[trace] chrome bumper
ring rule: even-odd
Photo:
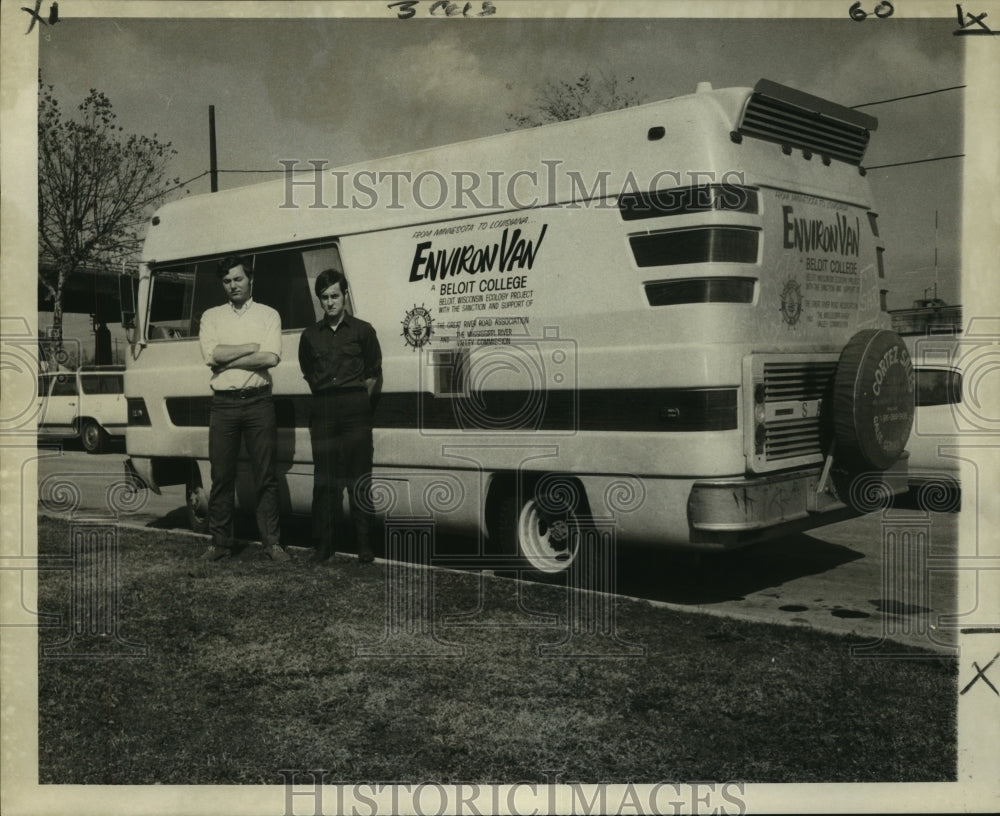
[[[785,473],[746,478],[700,481],[694,484],[688,497],[688,516],[693,538],[713,539],[717,534],[737,534],[768,530],[780,531],[782,526],[813,519],[816,526],[829,522],[819,516],[837,511],[849,511],[855,514],[863,514],[888,508],[894,496],[908,491],[906,459],[887,471],[862,474],[848,481],[842,476],[831,475],[822,483],[822,467],[817,467]]]

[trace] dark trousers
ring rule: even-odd
[[[373,512],[370,487],[373,453],[371,406],[367,391],[362,388],[343,391],[331,391],[315,395],[311,405],[310,431],[314,468],[314,481],[312,511],[312,534],[316,547],[328,552],[335,550],[336,530],[344,523],[343,504],[344,490],[348,495],[352,523],[358,552],[370,551],[370,540]]]
[[[209,529],[214,546],[231,547],[236,474],[241,441],[245,442],[254,479],[256,522],[264,546],[280,544],[278,492],[276,469],[277,428],[273,399],[267,394],[244,399],[221,396],[213,396],[210,413],[209,452],[212,483],[209,502]]]

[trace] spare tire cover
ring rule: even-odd
[[[842,351],[835,374],[833,398],[833,418],[838,458],[853,467],[883,470],[892,465],[902,453],[909,437],[914,417],[914,390],[915,378],[911,357],[902,340],[893,331],[872,329],[856,333]]]

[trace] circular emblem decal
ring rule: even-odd
[[[429,311],[422,306],[415,305],[413,309],[408,311],[402,323],[403,329],[401,333],[407,345],[415,350],[422,347],[430,342],[433,330],[433,320]]]
[[[793,278],[789,278],[785,283],[781,295],[781,311],[784,321],[790,326],[795,326],[801,317],[803,299],[799,283]]]

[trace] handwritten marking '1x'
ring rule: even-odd
[[[956,3],[958,21],[960,29],[954,32],[955,35],[995,35],[999,32],[993,32],[982,20],[989,15],[985,12],[975,15],[968,13],[963,14],[962,6]],[[972,28],[977,24],[980,28]],[[965,18],[968,18],[969,22],[965,22]]]
[[[1000,657],[1000,653],[997,653],[986,666],[981,669],[976,661],[971,664],[976,671],[976,676],[960,691],[960,695],[964,695],[975,683],[981,679],[988,685],[997,696],[1000,696],[1000,692],[986,676],[986,672]]]

